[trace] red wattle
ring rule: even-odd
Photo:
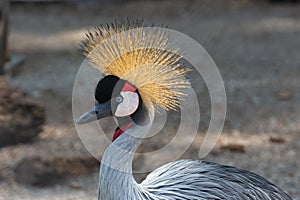
[[[115,132],[113,136],[112,141],[114,141],[116,139],[128,129],[133,125],[133,122],[132,122],[128,124],[123,126],[120,128],[118,127]]]

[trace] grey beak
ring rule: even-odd
[[[100,119],[105,117],[112,116],[111,103],[110,101],[103,103],[99,103],[97,104],[85,113],[83,114],[78,118],[77,118],[75,122],[77,125],[86,123]]]

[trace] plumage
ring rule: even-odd
[[[141,142],[141,138],[132,137],[132,133],[126,134],[120,136],[113,144],[108,147],[103,156],[99,176],[99,191],[98,189],[99,200],[125,200],[129,199],[144,200],[236,200],[292,200],[292,198],[282,190],[264,178],[254,173],[233,167],[221,165],[214,163],[198,160],[181,160],[172,162],[162,166],[149,174],[144,181],[139,184],[135,181],[132,175],[132,163],[134,152]],[[135,132],[137,127],[132,127],[129,131]]]
[[[197,160],[185,160],[175,161],[165,165],[150,173],[142,183],[138,184],[132,176],[132,161],[135,152],[152,123],[156,106],[165,109],[176,109],[179,105],[180,100],[184,97],[184,88],[189,87],[189,82],[185,79],[186,69],[178,63],[180,56],[176,56],[176,50],[172,52],[165,51],[170,42],[164,29],[160,28],[155,32],[147,32],[141,21],[131,23],[122,21],[106,26],[101,26],[94,32],[89,32],[82,44],[86,55],[90,60],[93,66],[106,75],[98,84],[95,91],[95,98],[97,102],[94,108],[81,116],[76,122],[80,124],[108,116],[113,116],[117,119],[119,127],[113,137],[113,141],[104,152],[101,162],[99,177],[98,200],[105,200],[225,200],[292,200],[285,192],[259,175],[233,167]],[[134,101],[121,101],[128,96],[135,96]],[[127,105],[132,107],[128,111],[123,107]],[[122,107],[122,115],[117,111]],[[138,49],[141,44],[146,48]]]
[[[121,22],[116,22],[109,26],[101,26],[88,33],[86,39],[82,41],[82,47],[86,56],[90,61],[93,67],[99,70],[106,75],[114,75],[127,81],[139,89],[139,92],[145,104],[149,106],[153,105],[159,108],[175,110],[179,105],[180,101],[184,95],[183,89],[189,86],[189,82],[184,76],[188,70],[182,67],[178,61],[182,58],[174,53],[178,50],[171,46],[171,42],[167,36],[166,31],[163,27],[149,30],[144,26],[143,21],[132,22]]]
[[[165,198],[172,199],[257,199],[261,200],[282,199],[291,199],[284,192],[262,177],[256,174],[243,170],[228,166],[220,165],[213,163],[197,160],[181,160],[170,163],[159,168],[150,174],[141,184],[146,189],[150,192],[158,195],[165,194]]]

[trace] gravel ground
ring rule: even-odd
[[[300,47],[300,5],[288,4],[269,5],[261,3],[254,5],[245,1],[238,3],[234,1],[218,1],[214,3],[207,1],[146,1],[142,3],[134,1],[124,5],[98,4],[75,6],[61,4],[49,5],[44,4],[13,5],[11,10],[9,48],[11,54],[20,53],[26,56],[25,64],[12,76],[7,76],[7,80],[12,84],[16,85],[33,97],[43,102],[46,107],[47,121],[38,140],[31,144],[22,144],[0,149],[0,200],[23,199],[41,200],[52,199],[96,199],[97,173],[94,168],[90,172],[66,177],[65,180],[46,187],[39,187],[24,185],[16,182],[13,169],[20,160],[27,157],[54,158],[91,157],[80,141],[73,125],[71,109],[71,93],[76,72],[83,60],[78,49],[78,41],[82,38],[88,27],[103,23],[111,22],[114,18],[126,17],[143,18],[150,24],[168,24],[170,28],[183,32],[198,41],[209,53],[216,63],[223,77],[227,91],[228,109],[224,131],[215,148],[205,159],[211,161],[239,167],[253,171],[267,178],[288,192],[295,199],[300,199],[299,185],[300,181],[300,134],[300,96],[299,91],[300,59],[299,55]],[[182,157],[197,159],[199,147],[210,115],[209,100],[206,88],[200,84],[196,87],[201,97],[200,107],[202,120],[199,135],[191,146]],[[153,150],[166,143],[171,136],[161,139],[155,138],[144,144],[140,151]],[[137,158],[134,165],[138,169],[147,168],[153,161]],[[170,153],[165,155],[161,155],[156,159],[167,160],[171,157]],[[139,181],[145,174],[136,175]],[[102,148],[97,155],[101,156]]]

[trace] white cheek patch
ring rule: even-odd
[[[116,110],[115,112],[115,116],[120,117],[128,116],[129,115],[133,113],[137,110],[139,103],[139,98],[137,93],[128,91],[129,92],[122,92],[120,93],[123,98],[123,101],[118,105]]]

